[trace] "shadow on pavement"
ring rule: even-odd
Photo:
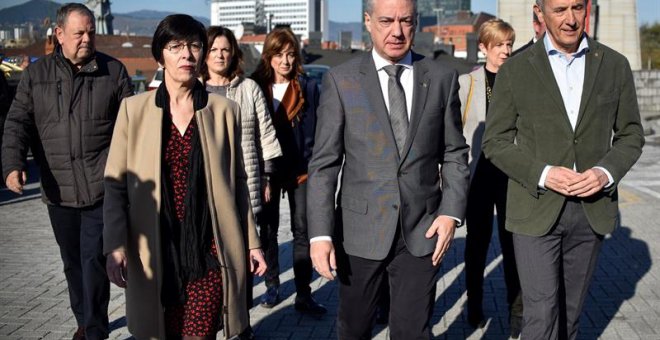
[[[610,323],[616,319],[625,319],[625,315],[616,314],[621,311],[625,314],[627,308],[622,305],[635,295],[637,290],[637,284],[651,268],[652,261],[648,245],[643,240],[631,238],[631,229],[625,225],[614,230],[611,236],[604,241],[602,247],[586,301],[580,320],[578,339],[592,339],[599,338]]]

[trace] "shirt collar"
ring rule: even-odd
[[[372,51],[372,55],[377,71],[382,70],[384,66],[392,65],[389,61],[380,56],[373,48]],[[406,55],[400,60],[395,65],[401,65],[409,69],[412,69],[412,52],[408,51]]]
[[[572,57],[579,57],[586,53],[589,49],[587,36],[584,32],[576,52],[572,53]],[[549,39],[549,34],[546,33],[544,36],[543,41],[547,54],[550,55],[563,54],[563,52],[560,52],[553,44],[550,38]]]

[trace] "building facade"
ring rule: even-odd
[[[262,26],[266,26],[267,30],[278,25],[289,25],[295,34],[299,35],[303,39],[307,39],[310,32],[323,32],[323,39],[328,40],[329,29],[327,0],[212,0],[211,5],[211,24],[225,26],[235,31],[243,23],[247,22]]]
[[[471,8],[471,0],[417,0],[418,12],[419,14],[425,16],[431,16],[435,14],[435,12],[439,11],[442,17],[448,17],[456,15],[460,11],[469,11]]]

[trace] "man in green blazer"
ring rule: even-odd
[[[522,339],[576,338],[578,320],[604,234],[612,232],[619,221],[617,184],[640,156],[644,142],[632,73],[625,57],[588,37],[584,31],[587,0],[536,0],[534,11],[547,28],[546,36],[524,52],[514,57],[500,69],[490,108],[483,144],[485,156],[509,176],[506,228],[513,233],[514,248],[522,287],[524,308]]]

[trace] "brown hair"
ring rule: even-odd
[[[298,41],[291,29],[286,27],[280,27],[272,30],[266,37],[260,61],[256,69],[251,76],[263,89],[269,87],[274,81],[274,71],[270,64],[272,57],[289,45],[293,50],[296,57],[293,62],[290,80],[304,73],[301,62],[301,53]]]
[[[229,79],[233,79],[238,76],[242,75],[244,72],[243,67],[243,54],[235,37],[235,36],[231,30],[222,26],[212,26],[207,29],[208,45],[208,53],[210,53],[211,48],[216,38],[220,37],[224,37],[228,40],[231,50],[232,56],[226,71]],[[206,61],[208,56],[208,54],[203,57],[205,61],[202,65],[201,72],[204,82],[211,78],[210,77]]]
[[[504,21],[500,19],[490,19],[482,24],[479,29],[478,33],[478,37],[479,43],[484,44],[487,48],[494,44],[507,40],[515,41],[515,32],[511,25]]]

